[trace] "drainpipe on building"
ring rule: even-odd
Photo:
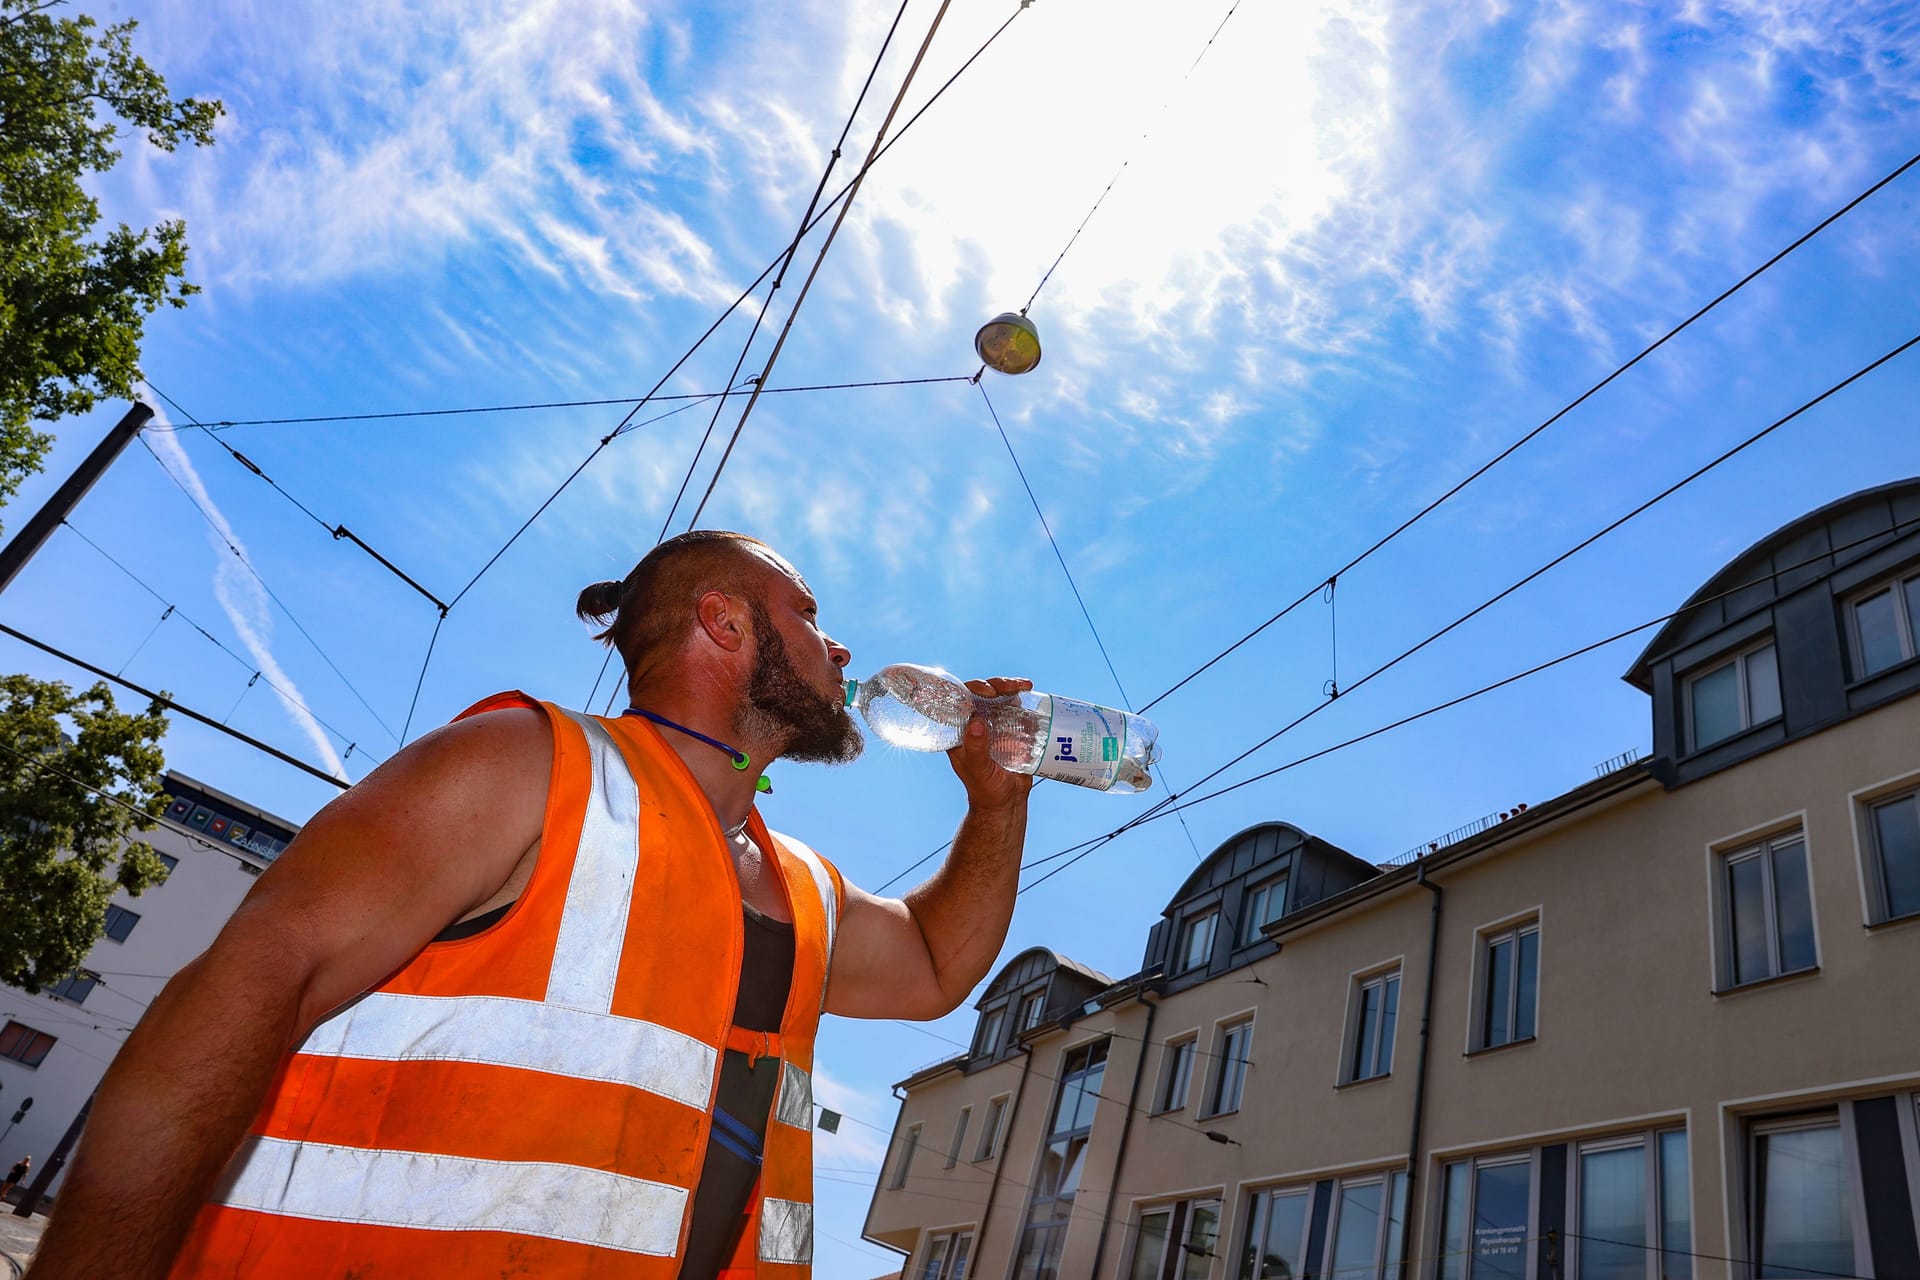
[[[1112,1219],[1114,1189],[1119,1186],[1133,1118],[1137,1113],[1137,1100],[1147,1051],[1152,1041],[1151,1035],[1158,1004],[1146,999],[1143,990],[1135,992],[1135,999],[1146,1005],[1148,1012],[1122,1130],[1109,1186],[1107,1210],[1102,1218],[1091,1275],[1098,1278]]]
[[[1023,1043],[1019,1046],[1023,1057],[1022,1073],[999,1140],[999,1147],[988,1195],[978,1227],[979,1253],[984,1254],[987,1242],[987,1227],[994,1204],[1003,1168],[1031,1065],[1031,1045]]]
[[[1410,1280],[1411,1253],[1414,1234],[1411,1229],[1420,1161],[1433,1001],[1435,989],[1443,895],[1440,887],[1427,879],[1423,861],[1418,867],[1416,883],[1433,894],[1428,959],[1415,1081],[1415,1096],[1412,1116],[1399,1264],[1400,1280]]]

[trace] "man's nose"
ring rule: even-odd
[[[829,639],[827,642],[830,660],[836,667],[844,670],[849,666],[851,659],[850,650],[836,642]]]

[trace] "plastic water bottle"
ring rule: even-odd
[[[958,745],[977,706],[987,715],[991,757],[1004,768],[1099,790],[1138,792],[1151,788],[1150,766],[1158,761],[1157,729],[1150,721],[1124,711],[1046,694],[1027,692],[992,699],[975,696],[960,679],[939,668],[893,663],[863,681],[847,681],[845,704],[858,710],[876,735],[892,745],[919,751],[946,751]]]

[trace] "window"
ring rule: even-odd
[[[1126,1275],[1129,1280],[1207,1280],[1216,1255],[1222,1203],[1217,1199],[1183,1201],[1142,1211],[1136,1230],[1134,1250]]]
[[[893,1190],[905,1186],[909,1175],[911,1163],[915,1154],[923,1125],[914,1124],[908,1130],[902,1144],[901,1150],[890,1185]]]
[[[929,1237],[928,1250],[916,1280],[965,1280],[972,1241],[971,1232],[950,1232]]]
[[[1867,808],[1867,843],[1870,849],[1870,888],[1873,898],[1876,922],[1920,913],[1920,791],[1904,795],[1871,803]]]
[[[981,1132],[979,1145],[974,1158],[978,1161],[992,1158],[997,1152],[1001,1129],[1009,1099],[1007,1094],[989,1100],[987,1113]]]
[[[999,1051],[1002,1032],[1005,1021],[1006,1009],[1002,1006],[990,1010],[983,1014],[974,1052],[980,1056],[991,1056]]]
[[[1239,1275],[1241,1280],[1295,1280],[1306,1273],[1307,1230],[1312,1197],[1310,1187],[1262,1191],[1255,1194],[1249,1215],[1249,1229]]]
[[[1803,834],[1794,831],[1721,855],[1723,909],[1722,980],[1727,988],[1817,967],[1811,898]]]
[[[1686,693],[1689,749],[1697,751],[1783,714],[1775,650],[1771,641],[1686,678]]]
[[[111,904],[107,907],[105,919],[105,936],[116,942],[124,942],[141,918],[139,914]]]
[[[1487,1049],[1534,1038],[1536,1025],[1539,948],[1539,922],[1534,920],[1484,935],[1481,939],[1479,1009],[1472,1046],[1476,1049]]]
[[[29,1068],[37,1068],[57,1041],[56,1038],[14,1021],[8,1021],[0,1032],[0,1057],[16,1061]]]
[[[77,1004],[84,1003],[86,999],[99,980],[97,975],[84,970],[77,970],[47,989],[53,995]]]
[[[1239,945],[1245,946],[1261,939],[1264,926],[1280,918],[1284,911],[1288,879],[1287,875],[1282,874],[1253,888],[1246,896]]]
[[[1162,1077],[1157,1097],[1155,1110],[1161,1112],[1184,1110],[1197,1051],[1197,1035],[1190,1035],[1183,1039],[1167,1042],[1163,1052]]]
[[[1021,1280],[1056,1280],[1070,1220],[1087,1157],[1087,1146],[1107,1059],[1108,1041],[1102,1040],[1073,1049],[1065,1055],[1048,1127],[1048,1137],[1032,1182],[1025,1227],[1021,1234],[1013,1274]]]
[[[1249,1059],[1249,1053],[1253,1023],[1250,1018],[1223,1027],[1220,1032],[1206,1115],[1219,1115],[1234,1112],[1240,1108]]]
[[[1850,602],[1850,614],[1855,666],[1859,677],[1864,678],[1913,658],[1920,649],[1920,573],[1912,573],[1904,579],[1882,584]]]
[[[1573,1280],[1690,1280],[1692,1269],[1687,1150],[1685,1131],[1672,1130],[1580,1145],[1575,1166],[1577,1187],[1573,1202],[1574,1227],[1570,1235]]]
[[[1217,911],[1211,911],[1205,914],[1188,919],[1183,926],[1179,951],[1178,973],[1205,967],[1210,960],[1219,917]]]
[[[1349,1033],[1349,1047],[1345,1059],[1342,1083],[1350,1083],[1388,1075],[1391,1070],[1394,1034],[1396,1025],[1400,975],[1398,969],[1360,980],[1354,1001],[1355,1017]]]
[[[970,1118],[971,1107],[963,1107],[959,1113],[945,1166],[949,1169],[953,1168],[959,1160]]]
[[[1756,1126],[1752,1136],[1750,1220],[1752,1233],[1751,1257],[1757,1260],[1757,1279],[1858,1274],[1852,1229],[1855,1198],[1836,1113]]]
[[[1460,1162],[1447,1167],[1443,1195],[1439,1280],[1526,1280],[1528,1274],[1527,1243],[1530,1236],[1533,1193],[1533,1159],[1531,1153]]]
[[[160,852],[156,850],[155,855],[164,865],[168,877],[178,865],[179,859],[175,856]],[[164,884],[165,877],[161,880]]]
[[[1333,1200],[1335,1211],[1329,1234],[1328,1257],[1324,1274],[1328,1280],[1385,1280],[1398,1274],[1400,1248],[1404,1226],[1405,1176],[1397,1172],[1385,1176],[1339,1182]]]
[[[1039,1024],[1044,1005],[1044,990],[1030,993],[1023,997],[1020,1005],[1018,1019],[1018,1029],[1023,1031]]]

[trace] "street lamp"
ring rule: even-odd
[[[975,350],[985,365],[1003,374],[1016,375],[1025,373],[1037,366],[1041,357],[1041,346],[1035,325],[1022,313],[1004,312],[980,327],[974,339]]]

